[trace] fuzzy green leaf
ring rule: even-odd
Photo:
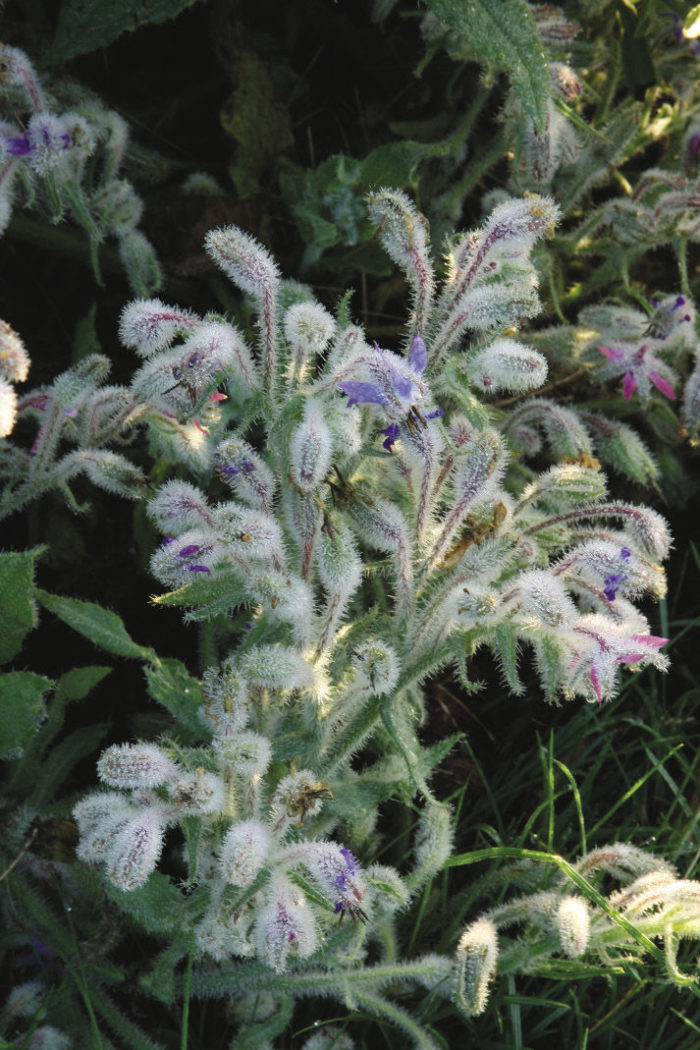
[[[199,681],[189,675],[185,666],[175,658],[163,658],[144,668],[149,695],[169,711],[180,725],[187,731],[190,738],[197,740],[205,739],[207,734],[197,715],[198,708],[201,702],[201,686]]]
[[[27,671],[17,671],[0,675],[0,759],[15,758],[20,757],[25,744],[29,741],[46,715],[44,696],[54,683],[44,676]]]
[[[476,58],[495,64],[510,76],[514,90],[526,114],[532,119],[541,134],[545,127],[547,103],[551,90],[551,78],[542,43],[536,28],[530,7],[525,0],[425,0],[432,14],[449,29],[460,35]]]
[[[121,617],[97,604],[69,597],[59,596],[37,589],[37,596],[42,605],[69,626],[101,648],[116,655],[130,658],[151,660],[157,658],[151,649],[139,645],[129,636]]]
[[[50,64],[62,63],[78,55],[85,54],[109,45],[125,32],[132,31],[145,24],[162,22],[173,18],[186,8],[193,4],[196,0],[120,0],[119,4],[111,0],[65,0],[61,7],[53,43],[46,57],[46,62]]]
[[[47,548],[37,547],[31,550],[20,552],[3,552],[0,556],[0,593],[2,600],[0,607],[0,663],[5,663],[12,659],[21,649],[25,635],[37,625],[37,617],[36,606],[33,600],[35,560]]]

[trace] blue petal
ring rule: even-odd
[[[372,383],[354,380],[348,380],[338,384],[338,389],[349,396],[348,408],[358,403],[372,403],[384,406],[389,405],[389,400],[387,396],[379,387]]]
[[[427,363],[427,351],[424,341],[421,336],[417,334],[413,339],[410,352],[410,364],[420,376],[424,373]]]

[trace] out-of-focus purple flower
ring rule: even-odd
[[[672,401],[676,398],[670,378],[673,374],[666,364],[659,359],[647,343],[638,347],[634,344],[623,344],[619,347],[609,347],[597,344],[597,348],[610,364],[604,368],[604,373],[611,376],[623,374],[623,397],[628,402],[638,387],[644,400],[648,399],[650,392],[650,384],[654,385],[662,395]]]
[[[628,578],[627,574],[623,573],[612,573],[605,578],[603,592],[608,601],[615,601],[617,590]]]

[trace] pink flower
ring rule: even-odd
[[[567,668],[567,686],[573,692],[590,697],[591,688],[599,705],[615,693],[620,666],[650,664],[663,671],[667,665],[667,659],[659,650],[669,642],[667,638],[646,634],[629,633],[630,625],[615,622],[600,614],[588,614],[580,617],[570,633],[575,653]]]
[[[602,353],[609,363],[602,368],[601,373],[605,378],[623,374],[623,396],[628,402],[638,388],[643,400],[648,400],[651,393],[650,384],[654,385],[662,395],[670,400],[676,399],[671,381],[675,376],[668,366],[659,359],[648,343],[640,345],[623,343],[618,347],[609,347],[597,344],[596,348]]]

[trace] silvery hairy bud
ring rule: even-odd
[[[155,868],[162,850],[163,840],[163,815],[157,808],[151,807],[140,812],[138,816],[124,825],[115,836],[109,846],[105,857],[106,875],[113,884],[124,891],[132,891],[143,885]]]
[[[163,282],[163,277],[159,262],[152,244],[140,230],[131,228],[126,230],[119,238],[118,249],[132,291],[141,296],[147,296],[159,289]]]
[[[30,365],[30,359],[21,338],[8,323],[0,319],[0,376],[11,382],[24,382],[27,378]]]
[[[318,401],[311,399],[306,402],[303,420],[292,434],[289,453],[290,461],[290,476],[302,493],[307,494],[318,489],[329,469],[332,455],[332,444],[331,435],[324,418],[324,409]]]
[[[202,490],[188,482],[175,479],[164,483],[147,505],[146,512],[162,532],[173,536],[177,536],[189,530],[205,527],[212,528],[214,524],[214,518],[206,496]]]
[[[346,523],[339,519],[330,530],[323,530],[316,552],[316,563],[320,580],[329,595],[324,625],[319,644],[319,650],[327,648],[350,599],[359,586],[362,578],[362,563],[352,534]]]
[[[451,811],[447,805],[426,804],[419,817],[415,843],[415,867],[410,879],[412,889],[439,873],[452,851],[454,836]]]
[[[0,438],[8,436],[12,431],[16,421],[18,400],[17,395],[12,385],[0,376]]]
[[[272,394],[275,381],[277,321],[276,315],[279,273],[276,263],[268,252],[252,237],[234,226],[230,226],[210,231],[206,236],[205,247],[212,259],[241,290],[253,296],[260,310],[259,324],[261,331],[263,364],[266,388]]]
[[[433,271],[429,245],[429,229],[427,221],[406,194],[399,190],[381,189],[368,196],[368,208],[371,218],[378,224],[380,240],[390,257],[400,266],[412,287],[415,330],[420,333],[424,329],[434,284]]]
[[[472,383],[475,387],[488,393],[505,392],[517,393],[538,388],[547,378],[547,364],[545,358],[535,350],[512,339],[505,338],[496,340],[471,358],[468,365],[468,373]]]
[[[458,1004],[468,1016],[477,1016],[485,1011],[491,982],[496,973],[498,953],[497,933],[494,925],[488,919],[480,919],[468,926],[461,936],[456,953],[456,998]]]
[[[255,939],[258,957],[279,974],[284,972],[290,953],[304,959],[315,951],[318,941],[313,915],[302,892],[282,875],[275,875],[269,887],[265,901],[258,913],[255,929]]]
[[[110,746],[100,757],[97,767],[99,778],[111,787],[131,790],[143,788],[154,788],[173,780],[183,771],[161,748],[151,744],[123,744]]]
[[[293,355],[290,367],[292,381],[302,382],[308,362],[321,355],[335,332],[336,324],[332,316],[319,303],[297,303],[286,311],[283,321],[284,335]]]
[[[202,679],[202,706],[199,711],[199,717],[218,736],[226,737],[236,734],[246,727],[250,718],[252,703],[249,693],[247,680],[235,664],[235,658],[231,657],[224,661],[220,667],[211,667],[206,670]]]
[[[573,959],[585,953],[588,944],[590,929],[590,916],[588,906],[583,898],[569,896],[562,899],[557,911],[556,922],[563,952]]]
[[[119,336],[123,345],[134,350],[142,357],[147,358],[153,354],[169,348],[177,338],[186,335],[202,323],[201,319],[191,312],[176,306],[167,306],[159,298],[134,300],[123,309],[120,321]]]
[[[311,687],[314,679],[312,666],[293,648],[281,645],[262,645],[251,647],[242,655],[240,661],[243,672],[250,681],[259,687],[282,690]]]
[[[358,684],[370,691],[371,695],[378,696],[390,696],[395,688],[399,677],[400,665],[395,649],[379,639],[364,642],[353,651],[356,661],[355,666]]]
[[[227,797],[226,786],[221,778],[200,768],[190,773],[182,773],[172,784],[170,788],[170,796],[179,813],[198,815],[219,813],[225,809]]]
[[[271,513],[272,501],[277,485],[273,473],[259,454],[243,439],[235,436],[226,439],[217,446],[215,458],[217,472],[222,481],[229,485],[239,499],[266,514]]]
[[[247,820],[232,826],[226,833],[219,852],[219,861],[221,873],[227,882],[244,887],[250,885],[265,865],[272,842],[272,837],[268,828],[256,820]]]

